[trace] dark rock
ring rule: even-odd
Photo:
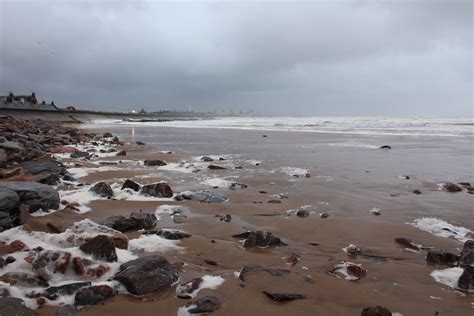
[[[227,168],[221,166],[213,165],[209,165],[207,168],[211,170],[226,170]]]
[[[129,218],[135,220],[139,229],[148,229],[154,227],[157,221],[157,219],[155,215],[150,213],[142,212],[132,212]]]
[[[380,306],[375,306],[371,307],[368,307],[363,309],[361,313],[361,316],[391,316],[392,314],[389,310],[384,307]]]
[[[296,211],[296,215],[300,217],[309,217],[310,215],[310,211],[306,209],[299,209]]]
[[[436,264],[453,266],[457,266],[457,265],[459,261],[459,256],[448,252],[445,252],[432,250],[427,252],[426,259],[427,263]]]
[[[306,299],[306,295],[299,294],[293,293],[273,293],[265,291],[262,291],[263,295],[264,294],[272,300],[276,302],[285,302],[294,300],[299,299]]]
[[[223,305],[222,304],[218,298],[214,296],[206,296],[202,298],[198,298],[197,300],[193,301],[191,306],[192,306],[188,311],[192,314],[210,313],[214,311],[219,309]]]
[[[209,265],[215,266],[219,266],[218,262],[212,260],[206,259],[205,258],[204,262]]]
[[[168,229],[164,230],[159,230],[157,233],[157,235],[169,240],[180,240],[186,238],[190,238],[191,236],[190,234],[177,230],[173,230]]]
[[[232,218],[233,217],[229,214],[225,214],[227,215],[217,215],[215,216],[219,217],[220,221],[231,222]]]
[[[23,146],[18,142],[9,141],[5,141],[5,142],[0,143],[0,148],[11,151],[21,152],[20,151],[24,150]]]
[[[208,162],[212,162],[215,160],[212,158],[207,156],[203,156],[202,158],[201,156],[201,161]]]
[[[55,316],[80,316],[79,313],[75,307],[71,305],[63,305],[56,311]]]
[[[114,241],[110,237],[103,235],[98,235],[80,246],[80,249],[84,252],[92,255],[94,259],[105,260],[109,262],[114,262],[118,260],[117,254],[116,253]]]
[[[384,145],[379,147],[381,149],[391,149],[393,148],[389,145]]]
[[[273,199],[275,200],[269,200],[268,203],[273,204],[281,204],[282,203],[281,200]]]
[[[474,266],[474,240],[467,240],[464,245],[460,255],[459,264],[461,267]]]
[[[15,196],[9,191],[14,191],[17,195],[21,203],[28,205],[31,211],[35,211],[39,209],[47,210],[52,209],[59,209],[59,196],[57,192],[53,187],[43,184],[35,182],[23,182],[5,181],[0,183],[0,192],[4,192],[4,196],[7,197],[6,201],[1,200],[0,204],[6,204],[6,209],[1,209],[4,210],[11,208],[16,201]]]
[[[414,191],[413,189],[413,194],[418,195],[422,194],[422,192],[420,190],[416,189]]]
[[[280,238],[273,236],[272,232],[258,231],[251,231],[243,233],[231,237],[238,238],[244,238],[245,240],[243,246],[245,248],[262,247],[285,246],[286,244],[282,242]]]
[[[10,212],[15,209],[16,209],[19,203],[20,203],[20,199],[16,192],[14,190],[7,188],[2,188],[0,185],[0,210],[6,212]]]
[[[65,181],[74,182],[77,180],[75,178],[71,176],[66,174],[66,175],[63,176],[63,180]]]
[[[329,217],[329,213],[325,212],[323,212],[319,214],[320,218],[324,219]]]
[[[121,190],[128,189],[132,190],[137,192],[141,190],[141,186],[137,183],[129,179],[127,179],[124,183],[121,188]]]
[[[461,192],[462,190],[462,188],[455,184],[450,182],[447,182],[443,184],[443,190],[449,192],[453,193],[457,192]]]
[[[231,184],[229,188],[232,190],[239,189],[244,189],[248,188],[248,186],[244,184],[240,183],[237,183],[235,182]]]
[[[118,156],[126,156],[126,151],[120,151],[115,155]]]
[[[85,158],[90,156],[91,155],[87,152],[80,151],[76,151],[70,154],[70,158]]]
[[[111,216],[99,222],[102,225],[112,228],[121,232],[133,231],[136,230],[140,229],[136,220],[122,216]]]
[[[14,257],[10,256],[8,256],[5,260],[5,262],[7,265],[16,261],[16,259]]]
[[[96,194],[102,197],[109,198],[113,197],[114,195],[113,191],[110,185],[105,182],[99,182],[95,184],[90,190]]]
[[[464,187],[471,187],[471,183],[469,182],[459,182],[458,184]]]
[[[142,194],[149,195],[155,197],[165,198],[169,198],[173,196],[173,192],[170,186],[166,183],[162,182],[162,183],[151,184],[143,186],[141,192]]]
[[[146,145],[144,142],[140,141],[136,141],[136,145]]]
[[[415,243],[412,239],[404,237],[398,237],[394,240],[398,243],[404,246],[405,247],[416,250],[430,250],[430,248],[428,247],[426,247],[420,244]]]
[[[6,230],[14,227],[18,225],[18,217],[14,215],[12,215],[6,212],[0,211],[0,231]]]
[[[104,139],[105,138],[110,138],[114,136],[109,132],[107,132],[103,134]]]
[[[458,287],[463,290],[470,291],[474,291],[474,266],[466,266],[463,272],[458,281]]]
[[[178,280],[178,272],[170,264],[167,259],[162,256],[156,255],[137,258],[120,266],[120,272],[117,273],[114,278],[123,284],[129,292],[135,295],[144,295],[159,290],[169,288],[172,284]]]
[[[91,282],[78,282],[76,283],[72,283],[54,287],[50,287],[45,290],[46,296],[50,299],[54,299],[62,295],[71,295],[81,288],[91,286]]]
[[[60,179],[58,175],[56,174],[49,174],[39,179],[38,182],[43,184],[52,185],[57,185],[60,181]]]
[[[177,289],[177,297],[180,298],[184,299],[188,299],[192,298],[192,293],[199,288],[200,284],[204,281],[203,280],[200,276],[199,278],[195,278],[188,282],[184,284],[179,285]]]
[[[181,193],[182,197],[187,200],[197,200],[201,202],[208,203],[220,203],[225,202],[229,199],[226,196],[220,195],[216,193],[208,191],[199,191],[197,192],[187,192]]]
[[[93,286],[85,288],[82,288],[77,291],[75,295],[75,305],[81,305],[79,306],[88,305],[95,305],[114,295],[114,290],[110,286],[106,285],[99,285],[97,286]]]
[[[38,315],[38,313],[31,309],[23,305],[21,300],[20,299],[12,298],[0,298],[0,315],[11,316],[34,316]]]
[[[168,165],[164,162],[160,160],[145,160],[144,163],[145,166],[165,166]]]

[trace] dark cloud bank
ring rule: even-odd
[[[0,92],[27,92],[35,90],[43,97],[62,105],[74,104],[82,108],[125,110],[141,107],[151,110],[165,109],[222,110],[253,110],[267,114],[321,115],[400,115],[404,116],[473,115],[473,20],[472,1],[445,0],[365,1],[315,1],[293,2],[243,1],[239,2],[213,1],[204,3],[190,2],[54,1],[16,1],[0,0]]]

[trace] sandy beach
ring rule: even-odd
[[[206,296],[213,296],[220,302],[213,315],[252,315],[261,314],[284,315],[357,315],[368,306],[384,306],[394,315],[473,315],[473,292],[460,289],[457,282],[464,270],[455,263],[427,263],[427,251],[437,251],[459,255],[465,242],[472,239],[474,227],[471,186],[456,185],[461,192],[447,192],[446,183],[472,182],[472,137],[376,135],[359,135],[344,133],[312,133],[297,131],[162,127],[137,125],[106,124],[81,126],[81,132],[100,133],[109,132],[125,143],[96,145],[86,143],[71,147],[92,153],[90,158],[71,158],[69,153],[53,154],[53,158],[64,164],[75,181],[63,181],[56,186],[60,199],[74,205],[75,209],[65,209],[29,219],[23,226],[28,230],[53,234],[47,223],[53,223],[61,233],[75,223],[88,219],[98,223],[111,216],[128,216],[133,212],[155,213],[157,220],[153,227],[123,232],[128,238],[128,249],[118,253],[120,264],[122,255],[138,258],[153,255],[162,255],[179,267],[179,280],[167,288],[143,295],[132,295],[112,276],[95,278],[76,276],[74,281],[89,280],[95,284],[106,284],[114,288],[114,295],[93,306],[80,306],[79,315],[109,315],[138,313],[142,315],[188,315],[187,303]],[[164,181],[173,189],[173,197],[154,197],[121,188],[127,178],[142,186]],[[259,245],[234,236],[248,231],[269,231],[282,242],[274,246]],[[177,298],[177,287],[203,275],[209,279],[208,285],[186,299]],[[26,303],[41,315],[55,315],[61,300],[48,300],[40,307],[34,299]],[[102,197],[89,191],[98,182],[107,182],[113,191],[113,198]],[[155,235],[157,230],[178,230],[191,236],[179,240],[171,240]],[[305,298],[282,302],[271,301],[263,292],[301,295]],[[209,203],[201,201],[190,193],[201,191],[210,192],[224,199]],[[13,241],[11,229],[0,233],[0,239],[7,244]],[[394,240],[400,237],[410,238],[411,246]],[[145,161],[163,161],[166,165],[146,165]],[[28,264],[19,260],[15,263],[23,270]],[[113,149],[112,153],[100,153],[99,149]],[[12,293],[22,289],[9,284]],[[57,284],[73,281],[68,276]],[[126,156],[115,156],[121,150],[126,151]],[[391,149],[379,149],[384,145],[390,145]],[[156,231],[147,236],[143,231]],[[224,169],[209,169],[211,165]]]

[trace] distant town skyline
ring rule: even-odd
[[[193,2],[87,1],[22,1],[0,0],[0,96],[8,93],[29,94],[34,91],[40,100],[53,101],[60,107],[73,106],[82,109],[128,111],[144,109],[149,112],[162,110],[221,111],[253,111],[263,114],[281,115],[438,116],[473,116],[473,2],[469,0],[358,1],[354,0],[285,2],[255,1],[230,2],[226,1]]]

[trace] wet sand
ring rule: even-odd
[[[396,144],[390,152],[377,149],[328,146],[320,145],[341,142],[348,136],[300,133],[266,132],[268,138],[262,138],[259,131],[191,131],[194,135],[183,135],[184,131],[174,128],[165,136],[164,131],[148,130],[140,132],[138,128],[128,140],[128,130],[111,130],[128,141],[144,140],[148,146],[128,145],[126,160],[160,159],[167,162],[192,161],[193,157],[211,155],[234,155],[212,164],[227,166],[229,170],[215,171],[204,169],[198,173],[164,171],[157,167],[136,167],[133,163],[119,164],[120,170],[91,173],[80,180],[86,184],[102,180],[120,183],[127,177],[143,184],[166,180],[175,192],[207,189],[227,195],[229,202],[214,204],[200,203],[196,201],[138,201],[98,200],[90,203],[91,211],[81,216],[98,220],[114,215],[128,216],[131,212],[141,210],[152,213],[162,204],[184,206],[188,220],[177,225],[164,213],[157,228],[176,228],[192,234],[191,238],[182,240],[179,244],[184,250],[163,253],[172,262],[184,262],[180,283],[205,274],[219,275],[226,280],[217,290],[200,290],[198,298],[209,294],[218,297],[224,305],[212,315],[358,315],[364,307],[382,305],[394,312],[409,315],[472,315],[474,311],[474,297],[472,293],[466,295],[437,282],[429,275],[433,270],[444,268],[426,264],[424,251],[408,251],[394,241],[395,237],[409,237],[422,244],[458,254],[464,243],[451,238],[438,237],[407,224],[420,217],[436,217],[452,224],[474,230],[472,195],[465,192],[450,193],[439,190],[436,184],[441,181],[473,181],[473,175],[469,168],[469,149],[458,153],[456,165],[448,158],[463,146],[451,148],[434,142],[423,140],[424,153],[412,142],[402,138],[376,140],[380,144]],[[100,305],[82,308],[80,315],[120,315],[124,314],[153,315],[176,315],[178,309],[189,301],[176,298],[174,287],[169,290],[140,297],[121,294]],[[281,238],[288,246],[263,249],[244,249],[234,235],[248,230],[266,230]],[[362,264],[367,270],[367,276],[357,281],[350,281],[327,274],[342,260]],[[249,264],[289,270],[289,274],[282,277],[273,276],[263,271],[251,271],[243,282],[233,274]],[[275,304],[262,294],[263,290],[279,292],[293,292],[307,295],[307,299]],[[389,258],[383,261],[366,258],[351,258],[341,249],[352,244]],[[211,188],[200,181],[206,178],[224,178],[248,185],[246,189]],[[296,167],[311,171],[311,177],[295,177],[278,169],[287,166]],[[313,204],[315,210],[309,217],[301,218],[286,211]],[[293,266],[285,259],[292,254],[298,254],[302,260]],[[267,202],[283,192],[289,197],[276,204]],[[56,308],[48,306],[37,310],[42,315],[52,315]],[[231,223],[220,221],[215,215],[232,214]],[[197,140],[211,136],[219,138],[214,144],[209,138],[204,146]],[[376,206],[383,213],[376,217],[368,211]],[[106,157],[100,161],[118,161],[120,157]],[[157,154],[161,150],[173,150],[175,154]],[[204,259],[216,261],[218,266],[206,264]],[[328,212],[329,218],[320,218],[319,212]],[[413,195],[413,189],[421,189],[422,195]],[[76,221],[75,217],[63,219],[65,223]],[[130,233],[128,238],[137,238],[139,233]],[[410,174],[408,181],[397,176]],[[430,151],[438,152],[438,158],[433,158]],[[180,141],[170,143],[171,135]],[[304,281],[308,275],[313,282]],[[158,135],[152,142],[150,135]],[[260,160],[258,166],[251,159]],[[429,159],[439,159],[437,164]]]

